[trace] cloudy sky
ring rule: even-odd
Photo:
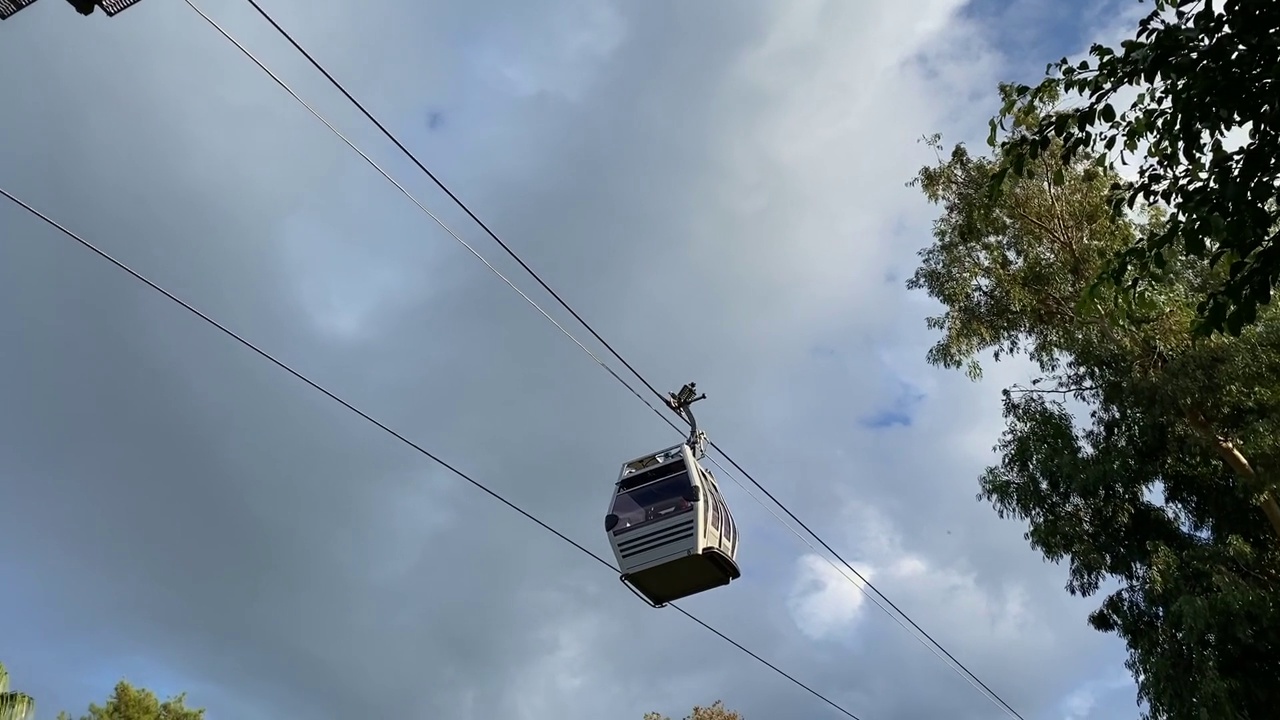
[[[1046,62],[1118,33],[1135,2],[813,0],[459,2],[263,0],[264,4],[629,360],[664,391],[694,379],[709,396],[698,416],[713,439],[1029,720],[1116,720],[1137,714],[1121,644],[1085,626],[1095,602],[1065,595],[1065,568],[1049,565],[973,494],[1000,430],[999,387],[1025,378],[1024,366],[1000,365],[980,384],[924,364],[931,302],[902,288],[937,211],[904,183],[932,156],[917,138],[981,141],[998,79],[1032,77]],[[209,327],[12,204],[0,201],[0,619],[0,657],[47,718],[101,699],[120,676],[168,695],[184,690],[215,719],[364,718],[623,720],[724,700],[752,720],[837,718],[834,710],[671,610],[650,610],[596,563]],[[0,26],[0,184],[598,553],[609,554],[601,523],[620,461],[675,442],[678,436],[182,3],[147,0],[116,18],[78,16],[59,0],[43,0]],[[726,492],[741,526],[742,580],[683,606],[866,720],[993,719],[1003,716],[726,477]],[[540,303],[549,298],[241,1],[201,4]]]

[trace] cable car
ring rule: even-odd
[[[691,382],[667,400],[669,406],[691,423],[691,432],[688,441],[623,463],[604,525],[625,585],[656,609],[673,601],[729,584],[741,576],[736,560],[737,527],[713,477],[699,462],[705,454],[706,434],[697,429],[688,405],[706,396],[694,397],[695,385]]]
[[[67,0],[79,13],[86,16],[92,14],[95,7],[99,7],[109,16],[113,16],[135,4],[141,0]],[[8,19],[19,11],[33,4],[36,0],[0,0],[0,20]]]

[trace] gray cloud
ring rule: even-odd
[[[922,309],[898,281],[926,236],[929,211],[903,183],[927,156],[914,137],[980,115],[999,61],[946,2],[844,9],[834,4],[604,4],[562,0],[545,7],[379,3],[354,15],[347,3],[280,3],[269,8],[649,378],[668,390],[694,378],[712,397],[699,415],[714,438],[1027,716],[1047,716],[1103,662],[1116,669],[1117,646],[1083,628],[1087,605],[1063,597],[1063,574],[1026,550],[1019,529],[973,501],[974,481],[1000,428],[994,380],[979,386],[923,367]],[[217,717],[637,717],[651,707],[675,714],[720,696],[750,716],[835,717],[829,709],[672,612],[647,610],[600,567],[9,206],[0,208],[3,478],[0,570],[29,580],[0,598],[0,616],[16,620],[1,655],[47,716],[99,699],[116,671],[157,689],[188,690]],[[46,0],[1,27],[0,183],[604,556],[601,519],[618,461],[670,442],[675,435],[181,4],[146,3],[111,21],[81,18]],[[868,720],[935,716],[994,719],[999,713],[865,601],[817,639],[802,634],[794,615],[804,548],[733,484],[729,496],[743,525],[743,580],[686,606]],[[216,16],[505,271],[513,266],[239,2]],[[858,421],[896,396],[899,377],[925,392],[910,426],[871,431]],[[834,585],[830,602],[852,607],[848,586]],[[449,119],[436,133],[426,126],[432,111]]]

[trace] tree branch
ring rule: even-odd
[[[1099,390],[1096,386],[1057,387],[1049,388],[1029,388],[1019,385],[1015,385],[1006,390],[1007,393],[1020,395],[1031,394],[1044,394],[1073,395],[1080,399],[1087,393]]]
[[[1186,417],[1191,426],[1214,447],[1216,451],[1233,471],[1244,480],[1254,490],[1260,490],[1262,494],[1259,502],[1276,535],[1280,538],[1280,507],[1271,490],[1262,483],[1248,461],[1229,439],[1218,434],[1199,410],[1187,410]]]

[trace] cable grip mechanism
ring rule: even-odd
[[[705,393],[698,395],[695,382],[686,383],[677,393],[670,393],[664,400],[668,407],[690,424],[690,433],[686,442],[699,460],[705,455],[705,449],[708,441],[706,433],[698,429],[696,418],[691,410],[691,405],[695,402],[706,398]]]

